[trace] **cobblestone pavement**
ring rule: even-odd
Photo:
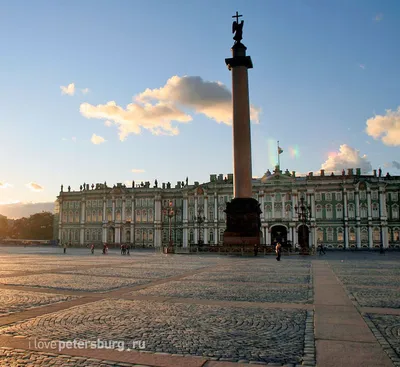
[[[219,272],[212,272],[202,273],[191,276],[184,278],[184,280],[203,281],[212,281],[235,282],[244,282],[267,283],[291,283],[308,284],[310,281],[310,275],[305,275],[301,274],[293,275],[293,273],[285,274],[274,272],[263,273],[259,272],[244,272],[226,273],[221,271]]]
[[[342,275],[338,274],[339,279],[346,285],[366,285],[381,286],[385,286],[400,287],[400,275],[396,277],[397,276],[372,276],[374,277],[363,275]]]
[[[216,282],[172,281],[166,284],[155,286],[142,290],[133,292],[132,295],[141,295],[163,297],[206,299],[226,301],[270,302],[287,303],[311,303],[312,293],[307,285],[293,285],[290,287],[284,287],[277,285],[270,285],[267,283],[257,284],[259,283],[228,283]]]
[[[51,353],[35,352],[24,350],[8,348],[0,348],[0,366],[7,367],[5,366],[26,367],[43,367],[52,366],[75,367],[107,367],[111,366],[116,367],[123,367],[136,366],[129,363],[117,364],[117,362],[97,360],[92,358],[76,357],[65,355],[59,355]]]
[[[302,357],[307,312],[303,310],[276,310],[250,309],[180,304],[168,304],[146,301],[104,300],[90,304],[92,307],[79,306],[63,311],[38,317],[0,330],[0,334],[33,337],[37,335],[52,340],[97,340],[95,339],[124,341],[125,345],[129,346],[132,340],[145,341],[145,350],[175,354],[184,354],[240,360],[286,363],[299,363]]]
[[[41,306],[53,303],[65,301],[70,300],[77,297],[45,293],[34,292],[30,292],[17,290],[12,290],[4,289],[0,291],[0,315],[23,311],[30,308]]]
[[[107,278],[105,277],[98,277],[81,275],[59,274],[52,274],[47,276],[39,275],[33,275],[13,277],[4,278],[0,278],[0,283],[12,285],[21,285],[37,287],[61,289],[66,290],[91,291],[103,291],[115,289],[123,287],[148,283],[151,280],[145,279],[135,279],[112,277]]]
[[[400,289],[390,289],[364,288],[349,286],[351,287],[347,287],[347,290],[352,293],[352,294],[361,307],[378,307],[400,309]]]

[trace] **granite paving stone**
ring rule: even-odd
[[[394,308],[400,309],[400,289],[380,288],[362,288],[352,286],[347,288],[347,290],[352,293],[355,298],[361,307],[371,307]]]

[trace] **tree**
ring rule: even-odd
[[[43,212],[41,213],[32,214],[29,218],[25,218],[25,217],[14,220],[9,232],[10,237],[15,238],[21,239],[44,240],[48,240],[52,239],[53,235],[53,223],[54,215],[49,212]]]
[[[4,237],[8,236],[8,220],[6,216],[0,215],[0,238],[4,238]]]

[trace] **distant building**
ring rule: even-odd
[[[390,176],[380,177],[380,174],[362,175],[359,169],[350,169],[340,175],[326,174],[323,170],[317,175],[310,173],[304,177],[296,177],[295,172],[282,172],[277,166],[272,173],[268,171],[262,178],[253,180],[253,197],[259,201],[262,209],[261,222],[262,228],[261,243],[268,245],[280,240],[286,246],[304,245],[317,246],[320,242],[329,248],[379,248],[382,243],[385,248],[400,248],[399,192],[400,188],[400,176]],[[180,181],[173,187],[164,183],[159,188],[147,182],[130,188],[119,183],[111,188],[105,184],[85,185],[78,191],[62,191],[57,198],[58,238],[62,242],[84,245],[91,243],[130,243],[136,246],[157,247],[168,244],[170,227],[174,245],[185,247],[201,242],[211,245],[222,244],[226,220],[224,211],[226,204],[233,196],[233,174],[225,176],[212,174],[208,183],[190,185]],[[302,196],[311,209],[310,223],[300,223],[295,207],[299,205]],[[169,227],[169,219],[165,211],[171,203],[175,211]],[[203,217],[203,224],[197,221],[198,217]]]

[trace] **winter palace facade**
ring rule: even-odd
[[[381,172],[363,176],[358,169],[349,169],[340,175],[327,174],[322,170],[317,174],[311,172],[307,176],[297,177],[294,172],[282,172],[277,165],[273,172],[267,171],[262,178],[253,180],[253,196],[261,204],[261,243],[268,246],[278,240],[289,246],[316,246],[322,242],[327,248],[364,249],[379,248],[382,243],[384,248],[400,248],[400,224],[399,213],[400,176],[381,176]],[[184,247],[201,242],[208,245],[222,244],[226,218],[224,212],[226,204],[233,196],[233,177],[231,173],[225,177],[221,175],[210,175],[210,181],[202,184],[197,183],[179,182],[174,186],[149,182],[138,184],[132,183],[132,187],[120,184],[110,187],[105,184],[82,185],[78,191],[62,188],[56,202],[57,239],[62,243],[67,243],[84,245],[105,242],[113,244],[129,243],[134,246],[157,247],[167,245],[171,238],[174,245]],[[310,208],[310,221],[301,222],[295,209],[302,197]]]

